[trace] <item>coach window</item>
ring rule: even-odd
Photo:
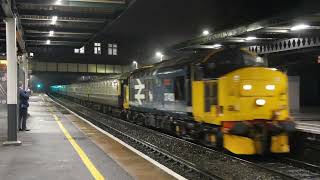
[[[99,55],[101,55],[101,43],[94,43],[94,54]]]

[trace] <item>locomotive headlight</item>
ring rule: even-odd
[[[271,91],[275,90],[275,85],[266,85],[265,88],[266,90],[270,90]]]
[[[266,100],[264,99],[257,99],[256,101],[256,105],[260,106],[264,106],[266,104]]]
[[[247,85],[243,85],[243,89],[246,90],[251,90],[252,89],[252,85],[246,84]]]

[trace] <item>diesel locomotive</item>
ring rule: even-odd
[[[264,59],[244,49],[226,47],[207,51],[203,51],[186,55],[181,55],[165,61],[135,70],[129,73],[107,77],[88,82],[83,82],[66,85],[59,85],[51,86],[51,92],[69,97],[86,106],[94,106],[101,111],[144,126],[168,132],[187,139],[191,138],[207,145],[225,149],[233,153],[246,155],[270,153],[286,153],[290,152],[289,136],[295,130],[295,126],[289,115],[288,98],[288,80],[285,74],[275,69],[265,67]]]

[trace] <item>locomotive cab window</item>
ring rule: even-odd
[[[199,66],[203,69],[203,78],[209,79],[216,78],[235,70],[238,69],[245,67],[258,66],[265,66],[265,64],[262,58],[260,57],[255,56],[244,51],[237,49],[226,49],[228,50],[221,51],[214,54],[204,63]]]
[[[185,89],[184,87],[185,83],[184,76],[179,76],[175,78],[174,81],[174,88],[175,100],[182,101],[186,100],[185,99],[185,93],[184,89]]]

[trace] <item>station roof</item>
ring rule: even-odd
[[[271,18],[245,25],[242,25],[237,27],[216,32],[191,39],[177,44],[171,47],[167,50],[179,50],[177,51],[195,49],[212,49],[217,48],[222,45],[235,45],[243,47],[248,47],[250,51],[253,51],[262,54],[277,52],[310,47],[320,46],[320,10],[313,10],[313,12],[288,13],[284,15]]]
[[[50,40],[50,45],[76,46],[80,47],[98,36],[102,32],[117,18],[126,10],[132,1],[128,0],[46,0],[11,0],[12,6],[14,7],[12,11],[18,18],[18,24],[21,28],[20,35],[22,35],[27,47],[48,45],[47,40]],[[8,13],[4,12],[10,7],[10,3],[2,2],[2,8],[0,14],[2,18],[8,17]],[[0,35],[2,40],[5,41],[5,23],[0,23]]]

